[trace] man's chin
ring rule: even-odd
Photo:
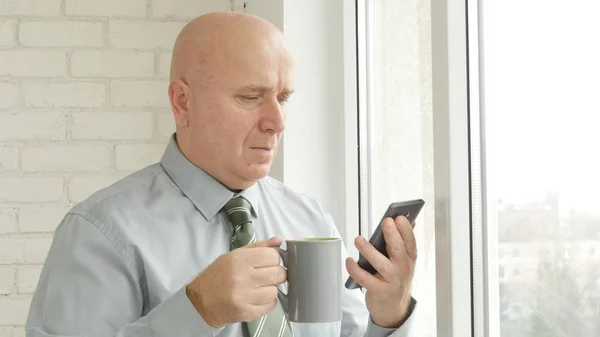
[[[243,175],[246,181],[256,181],[263,178],[268,175],[271,168],[271,162],[267,163],[255,163],[250,165],[244,169]]]

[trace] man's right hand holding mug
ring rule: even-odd
[[[283,283],[287,280],[287,273],[285,268],[280,265],[281,258],[278,252],[272,247],[279,247],[283,242],[280,237],[275,237],[268,240],[262,241],[236,249],[220,256],[186,287],[186,293],[191,302],[206,322],[212,327],[219,328],[232,323],[250,321],[270,312],[277,304],[277,285]]]

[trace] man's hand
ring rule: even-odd
[[[375,247],[362,237],[358,237],[355,241],[356,247],[377,271],[376,275],[372,275],[363,269],[351,258],[346,259],[346,267],[351,277],[360,285],[366,289],[366,304],[374,323],[382,327],[389,328],[398,327],[408,314],[411,298],[411,289],[413,274],[417,257],[417,248],[412,226],[405,217],[399,216],[394,220],[387,218],[383,220],[382,227],[389,259],[375,249]]]
[[[277,303],[277,285],[286,281],[287,275],[285,268],[280,266],[280,255],[276,250],[269,247],[279,247],[282,242],[282,238],[276,237],[236,249],[219,257],[185,288],[188,297],[200,314],[209,325],[219,328],[230,323],[250,321],[263,315],[274,309]]]

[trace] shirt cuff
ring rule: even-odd
[[[168,337],[172,336],[187,337],[194,337],[215,336],[224,328],[216,328],[208,325],[193,305],[187,296],[184,286],[163,302],[148,314],[148,320],[150,328],[157,337]]]
[[[415,299],[411,297],[411,302],[408,313],[407,318],[401,323],[400,327],[396,328],[384,328],[379,326],[374,323],[371,316],[369,314],[369,320],[365,336],[370,337],[408,337],[410,333],[413,319],[412,319],[415,308],[417,303]]]

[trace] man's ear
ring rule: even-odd
[[[188,92],[189,94],[189,87],[182,79],[178,79],[170,82],[168,92],[169,97],[175,120],[176,125],[179,127],[187,127],[189,124],[189,111],[188,107],[189,99]]]

